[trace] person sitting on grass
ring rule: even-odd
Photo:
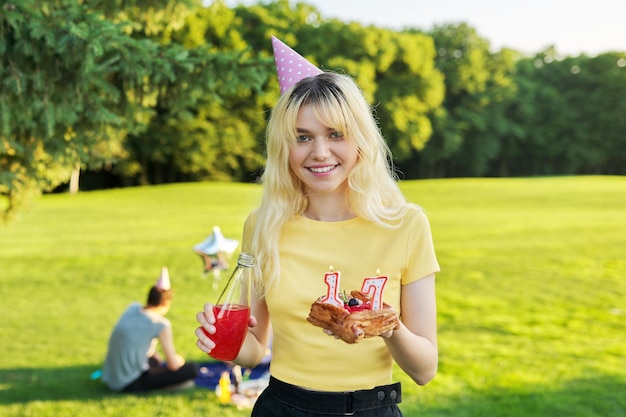
[[[194,363],[187,363],[175,350],[171,323],[165,316],[169,310],[173,296],[167,268],[163,267],[161,275],[156,285],[150,288],[146,305],[142,306],[137,302],[133,302],[122,315],[113,330],[109,340],[107,353],[102,373],[103,381],[112,391],[131,392],[142,392],[161,388],[191,385],[198,374],[198,366]],[[161,361],[156,350],[158,342],[165,356],[165,361]]]

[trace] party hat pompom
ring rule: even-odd
[[[165,265],[164,267],[163,265],[161,274],[156,284],[156,287],[162,290],[167,290],[171,289],[170,279],[168,269]]]
[[[299,81],[305,78],[317,75],[323,72],[318,68],[292,49],[277,38],[273,36],[271,38],[272,43],[281,95]]]

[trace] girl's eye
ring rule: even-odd
[[[299,143],[305,142],[310,140],[311,139],[307,136],[303,135],[296,137],[296,141]]]
[[[339,138],[343,138],[343,136],[344,136],[342,132],[334,131],[333,131],[330,136],[331,138],[335,138],[335,139]]]

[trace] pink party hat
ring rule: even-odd
[[[168,269],[165,265],[164,267],[163,265],[161,274],[159,279],[156,284],[156,287],[162,290],[167,290],[171,289],[171,285],[170,280]]]
[[[318,68],[273,35],[271,38],[281,95],[292,86],[302,79],[317,75],[323,72]]]

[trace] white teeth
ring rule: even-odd
[[[328,172],[334,169],[336,167],[332,166],[326,166],[328,167],[317,168],[311,167],[309,168],[312,172],[317,173],[323,173]]]

